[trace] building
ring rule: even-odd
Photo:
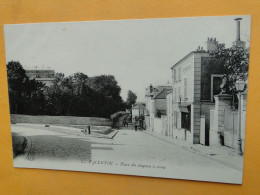
[[[210,58],[208,52],[217,48],[219,43],[215,38],[208,38],[207,43],[207,51],[199,46],[197,50],[189,53],[171,67],[172,75],[172,93],[167,93],[167,119],[168,121],[167,126],[168,136],[187,141],[194,144],[200,144],[209,145],[210,114],[210,109],[214,107],[214,95],[219,94],[221,91],[220,86],[222,82],[222,76],[224,73],[224,68],[221,62]]]
[[[240,155],[242,155],[244,151],[245,128],[246,116],[247,94],[247,88],[248,82],[247,73],[243,76],[245,76],[244,81],[240,82],[240,86],[244,86],[244,91],[241,89],[240,93],[237,93],[238,102],[237,100],[238,105],[237,110],[230,106],[234,101],[235,96],[230,94],[222,93],[214,96],[215,104],[214,108],[210,110],[210,146],[217,146],[224,145],[232,148],[236,148]],[[236,40],[233,44],[233,47],[237,47],[245,49],[246,43],[240,40],[240,24],[241,18],[236,18]],[[238,80],[241,75],[236,75]]]
[[[146,90],[145,101],[146,99],[146,114],[145,119],[146,129],[152,131],[157,131],[161,134],[162,131],[164,131],[161,124],[163,119],[161,121],[161,118],[165,118],[166,116],[167,105],[166,100],[166,95],[172,88],[171,86],[167,85],[162,85],[154,87],[151,84]]]
[[[50,86],[52,85],[55,78],[55,71],[50,69],[45,69],[47,68],[38,69],[37,67],[35,68],[26,68],[26,70],[25,68],[26,74],[31,80],[34,79],[37,81],[44,83],[46,86]]]
[[[132,106],[132,119],[134,122],[134,118],[137,117],[144,116],[145,114],[146,109],[145,108],[145,104],[143,103],[136,103],[136,104]]]

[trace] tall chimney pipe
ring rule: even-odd
[[[237,25],[236,30],[236,41],[240,41],[240,20],[242,20],[242,18],[235,18],[237,19],[233,19],[237,22],[236,27]]]

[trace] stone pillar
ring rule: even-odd
[[[210,129],[210,146],[220,146],[224,143],[223,142],[222,138],[224,138],[224,111],[225,107],[230,106],[232,100],[232,96],[227,94],[221,94],[214,96],[215,102],[215,110],[214,123],[214,127],[211,131]]]
[[[247,105],[247,93],[242,93],[241,98],[241,103],[242,111],[246,111]]]

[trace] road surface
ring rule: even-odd
[[[12,126],[12,131],[24,136],[28,139],[28,147],[24,155],[17,156],[14,160],[14,167],[26,167],[52,169],[84,171],[97,172],[114,173],[136,175],[197,180],[206,180],[206,181],[242,183],[242,172],[226,166],[222,164],[200,156],[169,143],[164,142],[141,131],[134,131],[132,127],[125,127],[119,131],[113,139],[94,137],[96,136],[85,136],[60,132],[51,131],[43,126],[20,126],[17,124]]]

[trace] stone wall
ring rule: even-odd
[[[11,114],[11,121],[17,123],[22,123],[41,124],[53,124],[72,125],[86,125],[105,126],[110,126],[112,122],[108,119],[104,118],[90,117],[84,117],[64,116],[37,116],[27,115]]]

